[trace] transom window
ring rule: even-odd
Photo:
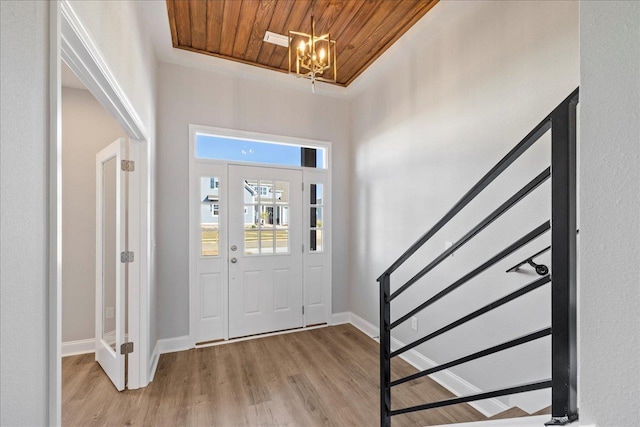
[[[323,169],[327,169],[326,149],[321,147],[308,147],[300,145],[217,136],[203,133],[196,133],[196,157],[204,159],[222,160],[285,166],[308,167]],[[259,194],[264,195],[265,189],[261,188]],[[217,185],[212,180],[211,185]]]

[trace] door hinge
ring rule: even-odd
[[[304,192],[304,182],[301,183],[302,187],[302,191]]]
[[[123,263],[129,263],[134,262],[134,252],[132,251],[123,251],[125,252],[121,252],[120,259],[122,264]]]
[[[123,355],[132,353],[134,350],[134,343],[132,342],[125,342],[127,343],[123,343],[120,348],[120,354],[122,354]]]
[[[303,305],[302,307],[302,312],[303,316],[305,312],[305,308]]]
[[[302,244],[302,252],[304,255],[304,244]]]
[[[121,160],[121,170],[127,172],[133,172],[135,168],[135,162],[131,160]]]

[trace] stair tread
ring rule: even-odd
[[[493,420],[515,418],[533,416],[546,415],[551,414],[551,406],[549,406],[531,414],[528,413],[520,408],[515,406],[488,418],[488,420]]]
[[[542,409],[532,414],[533,415],[546,415],[551,414],[551,406],[549,406],[547,407]]]

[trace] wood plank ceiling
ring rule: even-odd
[[[337,45],[337,84],[346,87],[436,4],[438,0],[166,0],[172,39],[174,47],[283,72],[288,72],[288,48],[262,41],[266,31],[285,35],[291,30],[311,33],[310,22],[312,13],[316,21],[316,35],[330,33]]]

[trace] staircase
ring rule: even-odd
[[[524,417],[543,415],[551,415],[551,408],[550,406],[541,410],[531,414],[527,412],[516,406],[509,409],[493,416],[488,418],[488,420],[508,419]]]
[[[402,254],[378,279],[380,296],[380,426],[391,427],[392,416],[542,389],[551,388],[551,418],[545,425],[566,425],[578,419],[577,402],[576,313],[576,108],[578,101],[578,88],[563,101],[460,199],[441,219]],[[524,344],[551,335],[552,351],[552,376],[548,378],[495,390],[397,409],[391,407],[392,387]],[[551,313],[550,326],[468,355],[405,377],[391,381],[391,359],[541,287],[551,286]],[[457,289],[463,290],[467,282],[546,232],[551,232],[551,275],[547,267],[533,263],[532,257],[522,262],[534,266],[540,277],[517,290],[396,350],[391,352],[391,333],[393,329]],[[486,228],[548,179],[551,179],[551,218],[523,235],[511,244],[430,298],[417,304],[415,308],[396,319],[391,320],[391,304],[395,299]],[[548,131],[551,131],[551,165],[534,178],[407,281],[392,290],[392,274],[441,229]],[[517,408],[513,408],[490,419],[511,418],[531,415]]]

